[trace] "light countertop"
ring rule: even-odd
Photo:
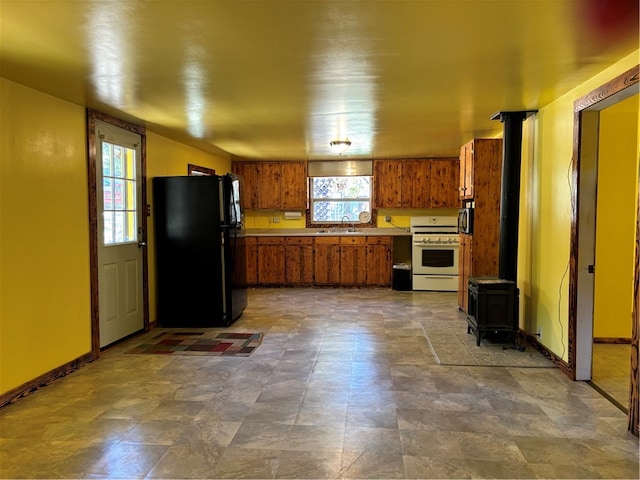
[[[245,229],[245,236],[336,236],[412,236],[408,228],[356,228],[356,232],[332,231],[332,228],[320,229],[304,228],[302,229],[288,228],[268,229]]]

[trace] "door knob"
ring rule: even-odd
[[[138,247],[141,248],[145,247],[148,244],[144,241],[139,241],[138,243]]]

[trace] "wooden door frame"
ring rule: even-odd
[[[100,121],[140,135],[141,139],[141,170],[140,174],[141,188],[141,202],[143,206],[147,206],[146,155],[146,128],[116,118],[87,108],[88,179],[90,242],[90,288],[91,310],[91,340],[92,354],[95,360],[100,356],[99,300],[98,230],[97,187],[97,164],[96,121]],[[148,263],[148,251],[145,246],[142,258],[143,273],[142,277],[143,287],[143,325],[144,331],[149,331]],[[146,207],[143,207],[143,214],[139,220],[142,231],[142,238],[147,240],[147,222]]]
[[[580,300],[579,276],[581,272],[578,260],[580,249],[580,193],[581,150],[583,138],[583,117],[589,111],[599,111],[632,95],[637,94],[640,78],[640,64],[629,70],[580,98],[574,102],[574,120],[572,174],[572,195],[569,290],[568,311],[568,369],[572,379],[576,380],[578,358],[579,336],[582,342],[586,334],[584,325],[579,325],[580,318],[579,311]],[[634,289],[635,300],[632,316],[631,369],[628,423],[628,430],[637,436],[639,429],[639,415],[640,401],[638,393],[639,380],[638,357],[640,322],[639,282],[640,274],[639,262],[640,250],[640,214],[636,222]],[[636,202],[640,212],[640,190]],[[592,316],[590,322],[592,327]]]

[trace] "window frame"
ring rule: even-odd
[[[373,208],[374,202],[374,175],[320,175],[316,176],[307,176],[308,206],[306,218],[306,226],[309,228],[327,228],[343,226],[345,224],[339,221],[335,222],[331,221],[326,222],[313,220],[313,213],[315,200],[313,196],[313,178],[358,177],[364,177],[369,178],[370,190],[369,196],[365,199],[361,198],[344,198],[318,199],[318,201],[368,201],[369,205],[369,212],[371,216],[370,221],[365,223],[359,221],[359,219],[351,220],[348,223],[349,226],[353,225],[359,228],[370,228],[376,226],[376,214]]]

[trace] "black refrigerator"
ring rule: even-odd
[[[241,179],[234,175],[157,177],[153,178],[154,217],[157,285],[157,320],[160,327],[227,327],[241,316],[247,304],[245,236],[242,224]]]

